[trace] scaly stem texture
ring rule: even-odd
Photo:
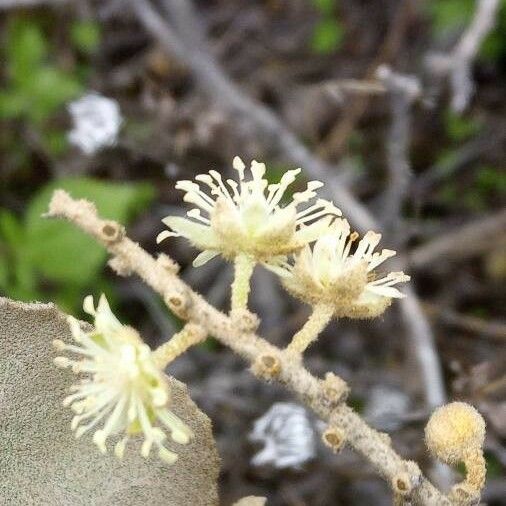
[[[231,311],[243,309],[247,309],[248,299],[250,291],[250,282],[254,267],[255,267],[255,263],[254,259],[247,255],[241,254],[234,259],[234,280],[232,286],[231,307]]]
[[[330,321],[334,311],[332,306],[324,304],[320,304],[313,307],[313,312],[305,324],[293,337],[291,343],[287,346],[286,351],[298,354],[302,354],[312,342],[314,342]]]
[[[395,451],[387,438],[367,425],[362,418],[343,402],[329,403],[326,399],[325,391],[326,383],[310,374],[298,360],[293,360],[293,355],[282,351],[251,331],[240,331],[232,319],[220,312],[187,286],[177,275],[174,262],[164,254],[155,259],[127,237],[119,224],[101,219],[93,205],[85,200],[73,200],[64,190],[55,191],[46,216],[64,218],[89,234],[104,246],[113,257],[110,264],[119,275],[137,274],[154,290],[162,296],[171,310],[183,319],[202,326],[207,332],[251,364],[255,363],[263,356],[279,357],[280,369],[277,379],[319,417],[331,426],[339,427],[345,432],[347,443],[360,454],[366,458],[387,482],[405,470],[409,462],[402,459]],[[443,494],[422,475],[413,476],[417,484],[412,491],[410,499],[413,505],[438,506],[448,506],[452,504],[447,496]]]

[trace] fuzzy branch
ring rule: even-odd
[[[199,326],[249,363],[255,375],[269,380],[276,379],[294,394],[319,417],[330,425],[325,434],[342,434],[351,447],[367,459],[396,492],[401,482],[402,488],[414,505],[450,505],[451,501],[428,481],[414,462],[403,460],[392,448],[389,437],[372,429],[345,402],[348,389],[344,381],[329,372],[324,380],[315,377],[306,370],[300,361],[294,359],[292,354],[284,352],[255,334],[256,323],[254,316],[245,312],[242,318],[231,319],[210,305],[178,277],[176,263],[164,254],[155,259],[125,235],[125,229],[118,223],[100,218],[94,205],[84,200],[75,200],[62,190],[58,190],[54,194],[46,216],[66,219],[101,243],[113,257],[108,264],[120,275],[137,274],[155,291],[161,295],[169,308],[182,319]],[[338,443],[333,436],[326,444]]]

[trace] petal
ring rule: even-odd
[[[192,263],[193,267],[199,267],[205,264],[219,254],[219,252],[214,250],[205,250],[197,256],[193,261]]]
[[[158,244],[164,240],[169,237],[177,237],[178,235],[177,233],[167,230],[165,230],[163,231],[157,235],[156,240],[157,244]]]
[[[301,246],[314,241],[329,231],[329,227],[333,219],[333,216],[325,216],[327,217],[318,220],[310,225],[301,227],[295,232],[294,237],[297,244]]]
[[[404,298],[405,295],[395,288],[390,286],[378,285],[367,285],[366,290],[375,294],[391,298]]]
[[[204,250],[207,249],[219,249],[217,239],[214,233],[210,227],[182,217],[170,216],[163,219],[163,223],[180,235],[186,238],[194,245],[200,249]]]

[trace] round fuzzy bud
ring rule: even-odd
[[[485,435],[485,421],[476,409],[468,404],[461,402],[455,402],[436,408],[425,427],[425,438],[428,449],[439,459],[449,464],[454,464],[465,459],[469,453],[482,447]]]

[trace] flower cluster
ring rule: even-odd
[[[89,332],[84,332],[76,319],[69,317],[70,328],[77,345],[67,344],[60,340],[55,340],[54,345],[58,350],[72,353],[80,358],[72,359],[63,356],[55,357],[55,364],[61,367],[70,367],[74,373],[86,375],[70,388],[72,393],[64,399],[63,404],[71,407],[75,414],[71,426],[78,438],[105,420],[101,429],[95,429],[93,440],[100,450],[105,454],[107,438],[111,436],[120,436],[113,450],[118,458],[122,457],[130,436],[142,434],[144,438],[140,454],[148,456],[153,445],[157,446],[159,457],[167,463],[173,463],[178,455],[163,446],[169,431],[171,440],[180,444],[188,444],[193,433],[170,409],[170,388],[166,378],[157,363],[150,349],[142,340],[135,330],[120,323],[111,311],[106,298],[102,295],[95,310],[91,295],[84,300],[84,310],[95,317],[95,328]]]
[[[185,192],[184,201],[198,206],[187,213],[190,219],[172,216],[166,217],[163,221],[171,230],[164,231],[158,235],[158,242],[170,236],[182,236],[188,239],[194,246],[203,251],[194,261],[194,266],[200,266],[219,254],[228,259],[233,259],[240,255],[247,255],[260,262],[264,262],[275,257],[296,252],[325,233],[334,216],[340,216],[341,212],[330,202],[320,199],[299,212],[298,207],[316,198],[316,190],[324,184],[317,181],[310,181],[304,191],[294,193],[290,202],[283,206],[282,201],[287,189],[295,180],[301,169],[287,171],[278,183],[271,184],[264,178],[266,170],[265,164],[253,161],[250,170],[252,178],[246,181],[245,165],[239,157],[233,159],[233,167],[238,173],[240,182],[230,179],[225,182],[217,171],[212,170],[207,174],[196,175],[195,180],[209,188],[210,195],[203,190],[198,183],[189,180],[179,181],[175,187]]]
[[[232,309],[246,306],[250,278],[255,263],[260,262],[279,275],[285,288],[292,294],[313,306],[325,306],[325,315],[318,324],[326,322],[331,317],[367,318],[378,316],[390,305],[392,298],[402,298],[402,294],[394,285],[411,279],[402,272],[392,272],[380,278],[376,274],[375,269],[396,253],[392,250],[374,251],[382,235],[370,231],[354,246],[359,234],[351,232],[349,223],[341,217],[341,212],[330,202],[320,199],[299,211],[298,206],[314,199],[322,183],[315,181],[309,182],[305,191],[295,193],[286,205],[280,205],[287,189],[295,180],[301,169],[287,171],[276,184],[271,184],[264,178],[266,171],[265,164],[253,161],[251,165],[251,179],[245,180],[245,164],[236,156],[232,165],[239,175],[239,182],[229,179],[224,183],[220,174],[214,171],[196,176],[196,180],[210,188],[210,196],[196,182],[186,180],[177,182],[176,188],[185,191],[184,200],[198,206],[187,213],[190,219],[172,216],[166,217],[163,221],[170,229],[159,233],[158,242],[170,236],[183,236],[203,252],[194,260],[194,266],[202,265],[219,254],[236,262],[236,278],[232,287]]]

